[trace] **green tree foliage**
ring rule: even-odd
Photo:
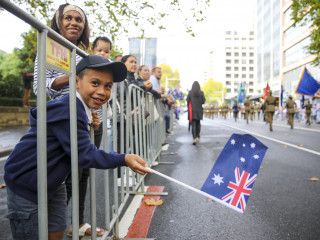
[[[317,66],[320,66],[320,1],[318,0],[293,0],[292,9],[292,13],[291,15],[295,26],[300,25],[302,26],[307,24],[307,20],[312,22],[313,29],[311,37],[311,41],[310,45],[306,47],[306,48],[310,54],[314,54],[317,56],[314,61],[313,64]],[[308,18],[304,18],[308,13],[309,17]]]
[[[217,82],[212,78],[211,78],[203,85],[202,90],[204,93],[206,100],[207,103],[214,103],[216,102],[220,104],[222,101],[224,95],[225,97],[226,91],[226,90],[221,82]]]
[[[167,85],[169,89],[170,85],[173,89],[176,86],[181,87],[180,82],[180,74],[178,70],[176,69],[174,72],[172,69],[169,65],[165,64],[161,64],[157,66],[160,67],[162,71],[162,76],[160,81],[160,85],[165,87],[166,85],[166,80],[168,77],[168,83]]]
[[[17,54],[19,58],[21,61],[20,68],[23,71],[33,72],[34,66],[34,62],[36,57],[37,51],[37,30],[33,28],[31,28],[28,32],[22,33],[21,36],[23,40],[23,46],[21,49],[17,49]]]
[[[197,0],[192,2],[192,7],[185,7],[186,3],[181,0],[160,1],[150,0],[141,1],[133,0],[88,0],[80,1],[71,0],[67,3],[78,5],[85,11],[89,19],[90,27],[93,30],[92,35],[109,33],[113,41],[119,36],[122,36],[130,31],[130,33],[134,32],[136,37],[143,37],[146,28],[155,27],[155,29],[165,29],[165,19],[171,13],[178,12],[185,17],[185,24],[186,30],[190,35],[194,36],[192,29],[193,23],[201,22],[205,19],[203,11],[209,7],[210,0]],[[21,7],[34,16],[43,18],[50,21],[59,5],[65,1],[41,0],[13,0],[14,3]]]
[[[22,97],[23,93],[23,87],[22,74],[20,68],[20,64],[21,66],[22,62],[19,58],[16,49],[12,54],[8,54],[4,56],[0,55],[0,96],[3,97]]]

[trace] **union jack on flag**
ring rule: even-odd
[[[228,141],[218,158],[209,175],[201,189],[204,192],[212,199],[237,211],[242,213],[244,212],[255,181],[261,164],[267,149],[267,147],[251,135],[247,134],[243,135],[237,134],[233,134]]]

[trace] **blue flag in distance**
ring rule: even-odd
[[[309,72],[305,66],[299,82],[295,91],[297,94],[306,95],[314,97],[320,98],[320,83],[319,83],[313,78]]]

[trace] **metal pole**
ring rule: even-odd
[[[39,239],[48,239],[48,216],[47,209],[48,205],[47,194],[47,140],[46,107],[46,50],[47,30],[38,33],[38,45],[37,49],[38,55],[38,83],[37,106],[37,164],[38,168],[37,172],[38,182],[37,180],[38,188],[38,225]]]
[[[91,216],[91,238],[92,240],[96,240],[96,204],[95,185],[95,170],[94,168],[90,168],[89,170],[90,178],[90,206],[91,212],[90,210]],[[94,145],[94,129],[92,126],[90,130],[91,141]]]
[[[76,97],[76,51],[74,48],[71,53],[71,75],[69,79],[69,93],[70,115],[70,126],[71,148],[71,153],[72,187],[72,227],[73,225],[72,234],[73,240],[79,239],[78,232],[79,226],[79,182],[78,163],[77,128],[77,120]]]

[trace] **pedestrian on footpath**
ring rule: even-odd
[[[203,91],[201,91],[199,82],[198,81],[194,81],[191,91],[189,91],[187,98],[187,104],[191,103],[192,108],[191,111],[191,115],[192,123],[191,121],[192,129],[193,141],[193,145],[196,145],[197,142],[200,137],[200,130],[201,126],[199,121],[203,119],[203,109],[202,105],[204,104],[206,100]]]
[[[311,115],[312,103],[311,105],[309,100],[307,100],[307,104],[306,104],[302,107],[305,108],[306,120],[306,124],[311,125],[310,116]]]
[[[285,107],[287,108],[288,122],[291,128],[292,129],[293,129],[294,121],[295,108],[296,104],[292,99],[292,96],[289,96],[289,99],[287,100],[286,105]]]
[[[272,131],[273,131],[272,122],[273,124],[273,116],[275,111],[276,101],[276,97],[272,96],[272,90],[269,90],[268,93],[268,95],[266,99],[264,104],[265,106],[265,110],[266,122],[269,123],[269,130]]]
[[[238,113],[239,111],[239,107],[237,103],[237,101],[235,101],[233,107],[232,106],[233,112],[233,116],[234,114],[235,123],[237,120]]]
[[[87,56],[78,63],[76,69],[76,81],[77,97],[76,101],[77,113],[78,159],[80,167],[87,168],[109,169],[121,166],[128,166],[134,171],[143,175],[150,172],[146,167],[146,163],[139,156],[132,154],[120,154],[113,152],[108,153],[98,149],[92,144],[88,130],[90,125],[96,129],[99,125],[99,119],[96,112],[91,114],[91,109],[98,109],[110,98],[113,82],[119,82],[125,80],[127,68],[120,62],[111,62],[102,56]],[[10,219],[11,228],[13,239],[38,239],[38,183],[42,179],[37,179],[37,109],[33,107],[30,111],[30,128],[27,134],[23,136],[6,161],[4,169],[4,179],[6,183],[8,211],[6,218]],[[62,240],[67,226],[67,197],[65,180],[71,171],[71,157],[70,120],[69,93],[61,98],[47,102],[47,172],[48,206],[48,238]],[[83,236],[84,232],[78,234]]]

